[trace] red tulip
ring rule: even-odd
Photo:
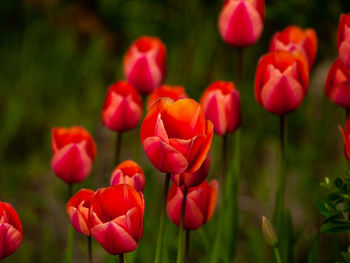
[[[264,0],[225,0],[223,7],[220,14],[219,19],[218,25],[220,34],[223,40],[227,43],[236,47],[244,47],[249,46],[255,43],[260,37],[262,33],[264,24],[265,9],[265,5]]]
[[[142,169],[138,164],[133,161],[129,160],[126,160],[118,165],[113,172],[110,180],[110,184],[112,185],[123,184],[127,184],[132,186],[136,191],[140,191],[143,192],[145,187],[145,177],[144,173]]]
[[[149,110],[154,102],[161,97],[166,97],[170,98],[175,101],[188,97],[183,86],[177,86],[163,85],[152,91],[152,92],[149,96],[147,102],[147,109]]]
[[[185,213],[184,215],[183,228],[187,230],[193,230],[197,229],[204,224],[209,221],[213,214],[215,209],[217,197],[218,188],[218,184],[216,180],[212,180],[209,184],[205,181],[200,185],[196,187],[192,187],[188,188],[188,192],[186,200]],[[180,187],[174,184],[173,184],[170,189],[167,201],[167,213],[171,221],[178,226],[180,225],[181,217],[181,211],[183,199],[184,186]]]
[[[300,28],[296,26],[288,26],[282,31],[275,33],[271,41],[270,46],[270,52],[281,50],[291,52],[296,50],[303,54],[307,60],[308,66],[310,70],[313,65],[316,56],[317,48],[317,37],[316,33],[314,29],[309,28],[304,31]]]
[[[343,128],[339,125],[339,129],[342,135],[343,135],[344,143],[344,152],[347,159],[348,160],[350,161],[350,118],[348,118],[346,123],[345,130],[344,132]]]
[[[147,94],[151,92],[154,88],[162,84],[163,80],[164,81],[166,69],[166,47],[160,39],[155,37],[144,36],[137,39],[129,48],[124,58],[123,62],[124,74],[126,78],[139,92],[143,94]]]
[[[339,55],[339,57],[345,66],[350,68],[350,12],[347,14],[342,14],[340,18],[338,31],[337,38],[337,44]]]
[[[66,128],[60,127],[52,129],[52,142],[53,156],[51,163],[53,169],[56,175],[68,184],[78,183],[84,180],[90,172],[92,168],[93,162],[96,156],[96,147],[92,137],[84,128],[77,126],[70,128]]]
[[[115,255],[133,251],[137,248],[138,243],[142,236],[144,223],[144,201],[142,192],[137,192],[132,186],[125,184],[120,184],[97,190],[90,203],[90,211],[89,215],[91,226],[91,233],[95,240],[100,243],[103,248],[110,254]]]
[[[274,114],[281,115],[294,111],[300,106],[306,94],[308,88],[309,74],[306,61],[302,54],[296,51],[289,53],[285,51],[278,51],[267,54],[261,57],[258,63],[255,79],[255,94],[257,102],[261,105],[268,111]]]
[[[216,81],[209,85],[209,86],[204,92],[201,98],[200,102],[205,114],[205,117],[209,120],[213,122],[214,128],[214,132],[219,135],[224,135],[227,133],[233,133],[241,124],[241,108],[240,97],[239,93],[235,88],[233,82]]]
[[[155,102],[147,114],[141,126],[141,142],[150,161],[159,171],[173,174],[185,172],[192,173],[198,170],[205,159],[210,148],[213,134],[213,126],[211,122],[206,120],[199,103],[192,99],[181,99],[175,102],[168,98],[161,98]]]
[[[124,132],[133,128],[137,126],[140,121],[142,117],[143,108],[142,104],[142,100],[136,89],[130,84],[124,81],[118,81],[109,87],[103,108],[102,115],[103,124],[110,129],[117,132]]]
[[[340,59],[337,59],[333,64],[329,71],[326,81],[325,86],[325,93],[330,99],[332,101],[336,104],[343,107],[350,107],[350,68],[348,68],[342,63]]]
[[[184,185],[188,187],[193,187],[197,186],[203,182],[207,177],[209,172],[210,164],[210,155],[209,152],[206,158],[199,169],[196,172],[192,173],[188,173],[184,172],[179,174],[172,174],[171,177],[172,181],[177,185],[180,186]]]
[[[82,189],[72,197],[68,202],[66,206],[66,211],[70,218],[72,224],[75,230],[80,233],[85,235],[90,236],[89,216],[89,212],[90,202],[94,194],[94,191],[89,189]]]
[[[17,250],[21,243],[23,238],[23,232],[22,225],[18,216],[14,208],[9,204],[5,202],[0,202],[0,260],[3,259],[12,254]]]

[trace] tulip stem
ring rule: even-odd
[[[346,107],[346,122],[349,117],[350,113],[350,108]]]
[[[281,223],[284,207],[284,200],[285,182],[286,178],[285,177],[285,148],[287,132],[286,125],[286,115],[281,115],[280,118],[280,164],[279,171],[278,184],[276,194],[275,220],[275,224],[278,232],[281,233]]]
[[[185,245],[185,263],[190,263],[190,230],[186,230]]]
[[[119,132],[118,131],[116,139],[116,143],[115,148],[116,146],[115,158],[115,162],[117,166],[119,163],[120,156],[121,146],[122,138],[122,134],[123,133]]]
[[[171,175],[168,173],[167,172],[166,177],[164,183],[162,200],[161,209],[160,221],[158,234],[156,252],[155,259],[154,263],[159,263],[161,254],[163,240],[164,224],[165,216],[166,204],[168,192],[169,184]]]
[[[73,194],[73,184],[68,184],[68,202],[70,200]]]
[[[92,253],[92,241],[91,236],[90,234],[87,238],[88,247],[88,251],[89,263],[92,263],[93,262]]]
[[[119,256],[119,263],[124,263],[125,256],[123,255],[125,254],[119,254],[118,258]]]
[[[67,237],[67,245],[65,255],[65,262],[68,263],[72,262],[73,260],[73,251],[74,235],[74,231],[72,226],[69,222],[68,226]],[[68,184],[68,202],[72,196],[73,190],[73,184]]]
[[[237,57],[236,80],[236,87],[239,91],[241,88],[243,72],[243,48],[237,48]]]
[[[281,263],[282,262],[281,259],[279,251],[277,247],[274,247],[274,250],[277,263]]]
[[[186,202],[187,197],[188,187],[185,186],[184,189],[182,204],[181,211],[181,216],[179,230],[178,248],[177,261],[175,262],[179,263],[183,262],[182,258],[183,254],[183,250],[184,228],[184,218],[185,214]]]

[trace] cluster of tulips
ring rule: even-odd
[[[89,238],[89,259],[92,263],[91,236],[110,254],[119,256],[120,263],[124,261],[124,253],[135,251],[143,233],[145,205],[143,192],[146,184],[146,177],[141,167],[131,159],[119,163],[122,134],[137,127],[141,121],[140,141],[149,160],[156,169],[165,175],[155,262],[160,263],[165,210],[171,221],[179,227],[178,262],[189,261],[188,250],[188,234],[184,239],[184,230],[189,231],[197,229],[209,221],[214,212],[218,195],[218,180],[207,181],[210,164],[210,149],[214,133],[223,138],[222,169],[220,198],[221,202],[220,214],[224,213],[228,198],[234,203],[233,216],[232,250],[234,251],[238,228],[238,216],[237,193],[239,173],[239,130],[241,123],[241,104],[239,90],[241,84],[243,49],[257,42],[263,31],[265,11],[265,0],[225,0],[218,21],[219,32],[224,42],[236,48],[238,53],[238,63],[236,85],[231,81],[214,80],[204,91],[199,103],[187,95],[184,87],[163,84],[166,77],[166,47],[159,38],[146,36],[138,38],[129,48],[124,56],[123,65],[125,79],[110,85],[102,110],[102,121],[105,127],[117,133],[116,156],[116,167],[111,174],[109,186],[95,190],[81,189],[73,196],[72,185],[84,181],[90,173],[97,154],[96,145],[90,133],[79,125],[71,128],[58,127],[52,129],[52,144],[53,156],[51,162],[54,173],[68,185],[70,198],[66,206],[66,211],[75,230]],[[258,103],[271,113],[280,116],[281,130],[281,159],[274,220],[278,232],[283,211],[285,180],[285,147],[286,115],[300,106],[307,92],[310,72],[315,60],[317,48],[317,36],[313,29],[303,30],[296,26],[290,26],[272,36],[268,53],[262,56],[258,63],[255,78],[255,96]],[[331,67],[324,92],[335,103],[346,108],[350,107],[350,14],[341,16],[337,41],[340,56]],[[22,227],[18,216],[10,204],[0,202],[0,259],[14,253],[22,241]],[[281,261],[278,249],[278,237],[271,223],[264,217],[263,231],[266,241],[275,248],[277,261]],[[237,133],[233,162],[228,163],[226,136]],[[348,121],[344,135],[346,156],[350,161],[350,121]],[[234,173],[227,173],[227,167],[235,163]],[[218,230],[215,244],[220,244],[221,234]],[[143,118],[144,105],[147,113]],[[170,181],[174,182],[168,192]],[[185,238],[186,246],[182,245]]]

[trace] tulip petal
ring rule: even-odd
[[[90,235],[90,231],[89,228],[87,224],[87,218],[85,218],[81,212],[76,208],[74,207],[69,207],[68,211],[67,211],[70,218],[72,224],[75,230],[80,233],[88,236]]]
[[[173,147],[168,144],[164,143],[160,138],[156,137],[148,137],[143,141],[143,145],[146,153],[149,159],[154,166],[160,171],[166,173],[180,173],[186,170],[188,163],[184,155],[177,150]]]
[[[0,224],[0,260],[12,254],[17,250],[21,243],[23,237],[21,232],[16,229],[11,225],[7,223],[3,223],[5,224]]]
[[[133,251],[137,248],[137,244],[135,240],[121,227],[117,224],[112,221],[102,224],[96,225],[91,229],[91,233],[95,240],[100,243],[103,248],[109,253],[113,255],[116,255],[124,253]]]

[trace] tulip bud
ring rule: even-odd
[[[345,130],[340,126],[339,125],[339,129],[343,137],[344,143],[344,150],[345,156],[349,162],[350,160],[350,118],[348,118],[346,123]]]
[[[104,188],[99,188],[91,199],[89,216],[91,227],[91,233],[95,240],[110,254],[115,255],[133,251],[137,248],[138,243],[142,237],[144,224],[144,201],[142,192],[137,192],[134,188],[126,184],[120,184]]]
[[[22,225],[18,216],[14,208],[9,204],[4,202],[0,202],[0,260],[5,258],[12,254],[17,250],[21,243],[23,238],[23,232]]]
[[[166,66],[166,47],[160,39],[155,37],[144,36],[137,39],[129,48],[124,57],[123,64],[125,78],[142,94],[148,94],[156,87],[162,84],[165,78]]]
[[[295,50],[299,51],[302,55],[306,58],[309,70],[311,70],[316,56],[317,48],[317,37],[316,33],[314,29],[309,28],[304,31],[300,28],[296,26],[288,26],[282,31],[275,33],[271,40],[269,52],[281,50],[291,52]]]
[[[96,147],[92,137],[91,136],[88,131],[83,128],[78,126],[75,126],[71,128],[66,128],[60,127],[52,129],[52,144],[53,156],[51,162],[52,167],[56,175],[68,184],[78,183],[84,180],[89,174],[96,156]]]
[[[126,184],[130,185],[137,191],[141,191],[142,193],[145,187],[145,178],[144,173],[142,169],[138,164],[133,161],[129,160],[126,160],[118,165],[113,172],[111,176],[110,183],[111,185]]]
[[[85,235],[90,236],[90,228],[88,219],[89,217],[89,212],[90,202],[95,192],[89,189],[82,189],[72,197],[68,202],[66,206],[66,211],[75,230],[80,233]]]
[[[216,81],[209,85],[209,86],[204,92],[201,98],[200,102],[204,112],[206,118],[212,122],[214,126],[214,132],[219,135],[224,135],[227,133],[232,133],[240,127],[241,123],[241,108],[240,97],[239,93],[235,88],[233,82]]]
[[[274,114],[281,115],[286,114],[295,110],[300,106],[307,92],[309,79],[309,73],[306,60],[302,54],[296,51],[289,53],[285,51],[275,51],[261,57],[258,63],[255,79],[255,96],[258,103],[264,107],[268,111]]]
[[[199,104],[194,99],[181,99],[175,102],[168,98],[161,98],[154,103],[144,119],[141,128],[141,142],[145,150],[147,156],[153,165],[161,172],[175,174],[184,172],[193,173],[199,169],[205,159],[210,148],[213,135],[213,126],[211,122],[205,119],[204,114]]]
[[[197,187],[189,187],[188,190],[186,201],[185,211],[183,224],[183,228],[187,230],[193,230],[197,229],[204,224],[209,221],[213,214],[215,209],[217,199],[218,185],[217,181],[213,179],[209,184],[205,181]],[[167,213],[171,221],[178,226],[180,226],[182,205],[183,201],[184,186],[180,187],[175,184],[173,184],[170,189],[168,196],[167,203]]]
[[[102,112],[102,116],[103,124],[110,129],[117,132],[124,132],[133,128],[138,125],[142,117],[143,108],[142,105],[142,100],[136,89],[130,84],[124,81],[118,81],[109,87],[103,108]]]
[[[220,13],[218,25],[220,34],[223,40],[227,43],[236,47],[244,47],[249,46],[255,43],[259,39],[261,35],[263,30],[265,11],[265,5],[264,0],[225,0],[224,4]]]
[[[328,73],[325,85],[325,93],[328,98],[333,102],[338,105],[346,108],[350,107],[350,68],[348,68],[342,63],[340,59],[337,59],[333,64],[330,69]]]
[[[276,247],[278,245],[279,241],[276,231],[274,227],[270,221],[265,217],[263,215],[262,220],[262,230],[264,239],[266,243],[272,247]]]
[[[209,172],[210,164],[210,155],[209,152],[205,160],[201,166],[200,169],[193,173],[186,173],[186,172],[178,174],[172,174],[171,177],[172,180],[176,185],[181,186],[183,185],[189,187],[193,187],[197,186],[203,182],[207,177]]]
[[[167,97],[175,101],[180,100],[178,99],[188,98],[188,95],[187,95],[183,86],[177,86],[163,85],[152,91],[152,92],[149,96],[147,102],[147,110],[149,110],[155,101],[162,97]]]
[[[346,67],[350,68],[350,12],[347,14],[342,14],[340,18],[337,37],[337,44],[339,55],[339,57],[342,62]]]

